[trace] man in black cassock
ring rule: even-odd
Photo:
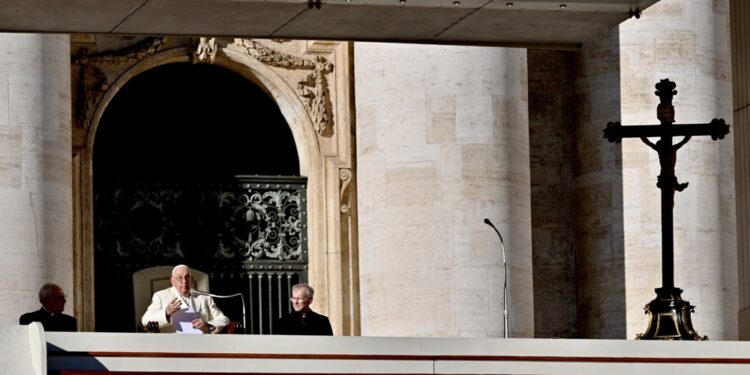
[[[62,288],[55,284],[49,283],[41,287],[39,293],[39,300],[43,306],[39,310],[21,315],[18,322],[22,325],[27,325],[31,322],[36,321],[41,322],[45,331],[68,331],[73,332],[77,331],[77,322],[75,318],[62,313],[66,302],[66,296]]]
[[[307,284],[301,283],[293,286],[291,299],[293,310],[290,314],[284,317],[280,321],[280,327],[279,334],[290,335],[333,335],[332,328],[329,319],[325,316],[315,312],[309,307],[313,300],[314,290]]]

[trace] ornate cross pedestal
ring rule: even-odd
[[[693,328],[690,316],[695,307],[681,298],[682,289],[674,287],[673,238],[673,215],[674,193],[685,189],[689,183],[678,183],[675,173],[676,153],[692,136],[710,135],[713,140],[722,139],[729,133],[729,125],[722,119],[714,119],[708,124],[696,124],[674,125],[674,108],[671,100],[676,93],[676,84],[664,78],[656,86],[656,95],[660,97],[660,103],[657,107],[657,117],[660,121],[661,125],[643,125],[623,126],[618,122],[610,122],[604,130],[604,137],[610,141],[619,143],[624,138],[639,138],[658,153],[661,170],[657,180],[657,187],[661,189],[662,251],[662,287],[655,290],[658,297],[645,306],[645,312],[651,316],[646,332],[638,335],[636,339],[689,340],[707,340],[706,336],[700,337]],[[671,139],[676,136],[685,136],[680,142],[673,145]],[[648,137],[657,137],[661,138],[654,145]]]
[[[687,340],[708,340],[707,336],[699,336],[692,326],[691,315],[695,307],[681,298],[682,289],[671,287],[669,288],[659,288],[655,289],[657,297],[644,307],[645,313],[650,315],[649,323],[645,333],[636,335],[636,339]]]

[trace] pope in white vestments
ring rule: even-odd
[[[171,279],[172,287],[154,293],[151,303],[140,320],[145,328],[149,322],[157,322],[161,333],[185,332],[200,333],[219,333],[230,321],[216,305],[210,296],[192,293],[190,289],[190,283],[192,279],[189,267],[180,264],[173,269]]]

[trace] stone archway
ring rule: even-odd
[[[135,293],[133,286],[135,272],[152,266],[172,266],[176,263],[186,264],[208,274],[211,293],[226,294],[244,293],[245,309],[240,309],[240,299],[216,300],[226,315],[239,322],[241,316],[248,333],[269,333],[278,328],[274,322],[289,309],[287,301],[291,285],[307,279],[307,208],[300,200],[306,196],[306,177],[299,177],[298,155],[290,130],[274,101],[254,83],[223,67],[212,64],[173,63],[151,68],[128,81],[109,104],[97,127],[93,159],[94,221],[95,309],[99,311],[113,305],[122,306],[105,317],[96,315],[96,331],[107,332],[143,331],[138,324],[141,310],[135,311],[138,301],[121,298]]]
[[[175,62],[211,63],[223,66],[257,83],[274,99],[290,127],[299,155],[300,174],[308,178],[308,214],[309,282],[316,287],[316,308],[331,318],[336,334],[359,335],[356,203],[353,163],[353,121],[349,80],[350,44],[337,42],[263,41],[245,39],[183,38],[145,38],[113,52],[81,51],[73,58],[74,104],[73,164],[74,168],[74,243],[75,287],[83,292],[76,294],[76,314],[83,317],[83,330],[92,330],[94,322],[93,251],[92,159],[96,129],[107,105],[125,83],[140,73],[157,66]]]

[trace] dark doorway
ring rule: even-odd
[[[94,183],[108,181],[211,182],[232,180],[234,175],[300,175],[297,152],[291,132],[277,105],[261,88],[234,72],[213,65],[184,63],[164,65],[145,72],[131,79],[113,99],[103,115],[96,135],[94,149]]]
[[[305,279],[307,258],[305,201],[306,179],[299,176],[299,164],[296,147],[290,130],[277,105],[266,92],[249,80],[227,69],[211,65],[179,63],[161,66],[142,73],[128,82],[113,99],[103,115],[96,134],[93,157],[95,272],[96,312],[108,311],[96,317],[96,331],[133,332],[133,322],[143,313],[133,311],[132,273],[151,266],[185,264],[209,274],[211,292],[219,294],[243,293],[249,314],[247,325],[251,332],[270,333],[275,319],[287,311],[288,286]],[[217,304],[232,320],[241,321],[241,303],[217,299]]]

